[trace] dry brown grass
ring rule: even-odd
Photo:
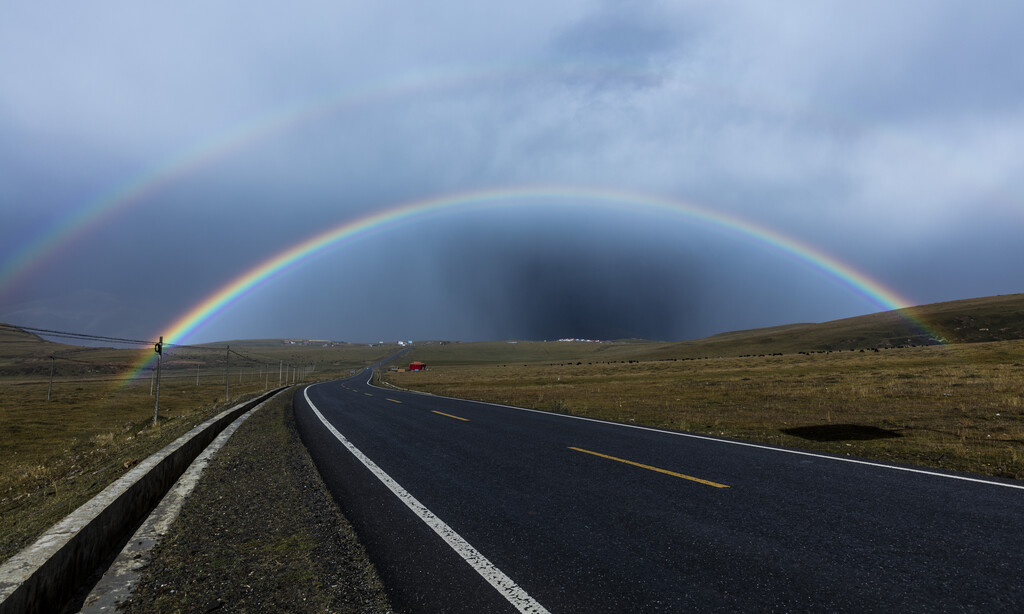
[[[416,390],[612,420],[816,450],[1024,479],[1024,341],[1019,341],[821,354],[604,364],[557,363],[473,366],[439,366],[422,373],[389,373],[386,377],[392,384]],[[800,427],[819,427],[791,433],[785,431]]]
[[[137,350],[80,349],[52,344],[26,342],[0,345],[0,359],[8,375],[0,377],[0,561],[9,558],[47,529],[129,470],[132,466],[223,409],[278,385],[277,362],[319,366],[311,377],[336,377],[395,352],[395,348],[367,348],[361,345],[332,348],[279,346],[251,341],[246,353],[260,352],[273,367],[268,375],[249,365],[233,366],[231,378],[231,402],[225,402],[224,367],[213,362],[205,363],[197,387],[194,364],[165,369],[161,385],[159,422],[153,424],[154,401],[149,377],[122,386],[115,367],[133,363]],[[59,363],[50,402],[46,401],[50,363],[46,355],[57,346],[64,355],[74,352],[77,363]],[[178,351],[176,359],[185,364],[188,354]],[[200,354],[221,359],[222,352]]]
[[[0,560],[8,558],[27,545],[41,533],[125,473],[140,460],[158,450],[203,421],[232,404],[261,392],[264,385],[239,387],[230,404],[223,401],[223,385],[219,385],[220,400],[212,386],[189,387],[180,382],[162,387],[160,420],[153,425],[153,398],[149,394],[149,382],[139,382],[120,390],[109,382],[65,381],[54,387],[53,401],[46,402],[46,384],[0,384],[0,525]]]

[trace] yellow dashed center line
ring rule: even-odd
[[[365,396],[372,396],[370,397],[374,396],[370,393],[364,393]]]
[[[389,398],[386,398],[386,400],[391,402],[400,404],[402,403],[401,401]]]
[[[445,413],[444,412],[436,411],[432,410],[432,413],[438,414],[444,416],[458,420],[462,421],[466,421],[468,422],[469,420],[464,418]]]
[[[696,482],[718,488],[729,488],[729,486],[663,469],[595,452],[575,447],[570,446],[569,449],[611,460],[631,465],[645,469]]]

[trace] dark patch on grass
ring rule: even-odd
[[[783,429],[779,429],[783,433],[809,440],[822,442],[845,441],[851,441],[855,440],[862,441],[903,437],[901,433],[890,430],[872,426],[852,424],[830,424],[826,425],[813,425]]]

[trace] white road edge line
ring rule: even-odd
[[[1024,490],[1024,485],[1013,484],[919,469],[856,459],[833,456],[804,451],[712,437],[649,427],[614,422],[514,406],[475,400],[457,398],[411,390],[402,390],[402,392],[492,406],[565,418],[598,423],[626,428],[648,431],[720,443],[749,447],[783,453],[800,455],[834,461],[844,462],[894,470],[978,483],[1015,489]],[[372,387],[381,388],[372,383],[372,372],[371,379],[366,382]]]
[[[307,386],[303,391],[304,396],[310,407],[327,429],[396,496],[484,578],[491,585],[520,612],[541,614],[549,612],[455,531],[421,503],[342,435],[319,411],[308,395],[308,391],[312,386]]]

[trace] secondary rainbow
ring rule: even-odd
[[[510,188],[459,193],[406,203],[357,219],[347,221],[307,239],[259,263],[198,303],[167,326],[163,335],[168,343],[182,343],[194,332],[250,292],[271,279],[345,241],[431,216],[501,206],[535,203],[592,209],[602,207],[620,211],[628,207],[660,211],[702,222],[767,245],[791,257],[809,264],[870,300],[884,310],[899,310],[912,305],[909,301],[877,281],[812,246],[745,219],[692,204],[660,197],[619,191],[557,186]],[[147,366],[152,359],[147,356],[132,373],[131,378]],[[926,325],[906,315],[922,329],[930,333]]]

